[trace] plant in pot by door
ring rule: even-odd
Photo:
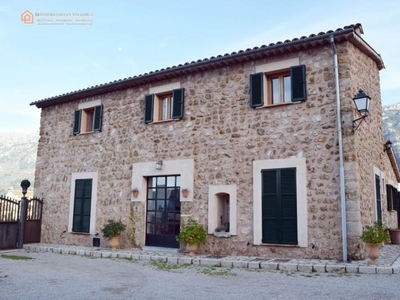
[[[388,230],[390,237],[391,244],[400,245],[400,229],[394,228],[389,228]]]
[[[189,219],[186,224],[182,227],[179,234],[175,239],[179,242],[185,242],[189,245],[190,255],[194,256],[197,250],[199,244],[205,244],[206,240],[206,231],[203,226],[199,225],[198,222],[192,219]]]
[[[375,222],[373,226],[366,226],[362,234],[361,239],[367,246],[368,255],[370,259],[370,265],[375,265],[380,252],[379,249],[379,245],[389,240],[389,235],[387,231],[383,227],[382,222]]]
[[[118,248],[120,244],[119,237],[122,232],[126,230],[126,225],[124,224],[120,221],[116,222],[115,220],[111,219],[108,220],[108,221],[101,230],[103,234],[104,237],[110,240],[110,244],[112,248],[113,251],[117,249]]]

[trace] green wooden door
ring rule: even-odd
[[[282,169],[262,170],[262,242],[272,244],[286,244],[297,245],[298,243],[297,230],[297,211],[296,168],[288,168],[286,169]]]

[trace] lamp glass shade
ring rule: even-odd
[[[355,103],[357,109],[360,113],[365,112],[369,112],[370,104],[370,97],[367,95],[361,90],[360,90],[358,94],[353,99]]]

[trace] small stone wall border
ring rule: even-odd
[[[181,256],[172,253],[168,255],[153,254],[136,252],[137,253],[127,252],[112,251],[97,249],[82,249],[70,247],[58,247],[30,245],[24,245],[24,249],[28,251],[41,252],[49,252],[67,255],[76,255],[103,258],[114,258],[138,260],[149,261],[159,261],[167,263],[185,265],[190,264],[202,266],[212,266],[230,268],[245,268],[254,270],[259,269],[296,272],[338,273],[382,274],[400,274],[400,259],[396,260],[391,267],[383,266],[376,266],[358,265],[354,263],[337,263],[329,261],[320,261],[316,263],[311,262],[296,262],[290,261],[286,262],[282,262],[283,259],[258,260],[249,258],[249,260],[234,259],[234,257],[216,258]]]

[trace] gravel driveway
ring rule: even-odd
[[[24,250],[0,252],[0,299],[170,299],[242,299],[400,299],[400,291],[399,287],[400,274],[392,275],[345,274],[295,273],[278,271],[229,269],[211,267],[172,265],[159,262],[152,262],[117,259],[95,258],[49,253],[29,253]],[[3,256],[12,255],[30,257],[30,260],[13,260]]]

